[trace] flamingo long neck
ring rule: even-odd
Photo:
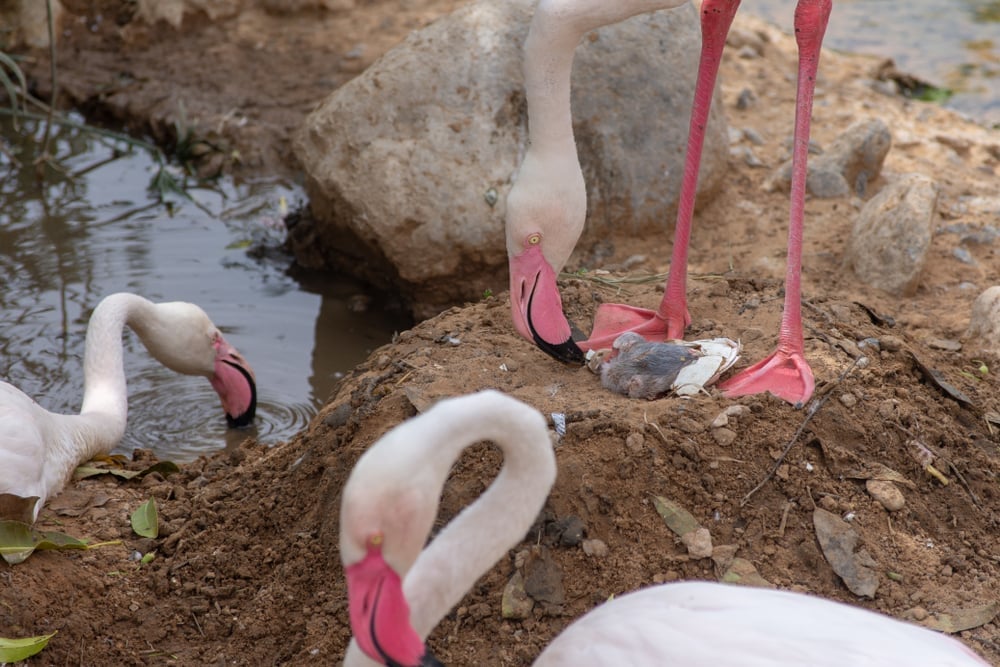
[[[123,437],[127,419],[127,392],[123,358],[122,334],[125,326],[131,321],[152,318],[155,312],[154,303],[135,295],[122,293],[108,296],[96,307],[89,321],[86,337],[84,357],[84,393],[80,415],[53,415],[53,421],[63,436],[52,439],[45,470],[46,488],[50,489],[65,480],[79,463],[114,448]]]
[[[521,409],[515,412],[466,409],[455,415],[456,419],[444,427],[448,432],[428,444],[427,455],[443,474],[442,483],[450,467],[466,447],[482,440],[491,440],[499,446],[504,456],[503,467],[495,480],[481,496],[453,519],[421,553],[404,579],[404,593],[411,606],[411,624],[424,639],[480,577],[522,539],[542,508],[556,476],[555,460],[550,443],[538,443],[538,414],[526,406],[515,406]],[[525,423],[528,417],[535,419],[535,424]]]
[[[660,9],[679,6],[687,0],[622,0],[611,2],[603,0],[542,0],[537,5],[525,45],[523,66],[528,109],[530,150],[576,160],[577,156],[572,127],[571,102],[571,74],[575,50],[584,34],[604,26],[614,24],[636,15]]]

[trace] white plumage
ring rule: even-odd
[[[49,412],[9,383],[0,383],[0,493],[37,499],[29,516],[15,517],[34,521],[46,500],[60,491],[76,466],[98,454],[111,451],[124,436],[127,414],[127,396],[121,336],[126,325],[134,330],[153,357],[176,372],[207,377],[220,397],[229,423],[242,426],[253,420],[256,404],[256,390],[252,369],[238,352],[229,344],[201,308],[186,302],[154,303],[134,294],[118,293],[104,298],[94,310],[88,326],[84,357],[84,395],[80,415],[65,415]]]

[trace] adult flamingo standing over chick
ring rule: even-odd
[[[563,311],[556,278],[568,259],[582,231],[586,214],[586,191],[573,137],[570,103],[570,78],[575,48],[585,33],[645,12],[679,6],[683,0],[539,0],[524,48],[524,76],[528,108],[530,145],[507,200],[506,237],[509,261],[512,313],[515,327],[522,335],[559,360],[576,363],[584,358],[581,350],[609,348],[620,333],[632,330],[653,341],[680,339],[691,320],[686,301],[687,252],[704,135],[725,39],[741,0],[703,0],[701,7],[702,46],[677,216],[671,264],[661,305],[654,311],[613,303],[600,306],[590,338],[577,346]],[[798,0],[794,23],[799,55],[785,298],[777,350],[770,356],[719,385],[728,397],[768,391],[793,404],[802,405],[815,389],[812,371],[805,360],[801,316],[801,263],[806,174],[811,110],[822,40],[833,0]]]
[[[77,465],[99,454],[110,452],[123,438],[127,418],[127,393],[123,359],[122,333],[126,325],[135,331],[151,355],[168,368],[178,373],[206,376],[219,396],[230,427],[248,425],[254,419],[257,399],[254,373],[242,355],[226,341],[219,330],[200,307],[186,302],[155,303],[131,293],[117,293],[104,298],[93,311],[87,329],[84,357],[84,394],[80,415],[65,415],[49,412],[11,384],[0,382],[0,492],[28,499],[36,498],[30,520],[34,521],[47,499],[61,490]]]
[[[428,667],[441,664],[427,650],[423,640],[486,571],[522,541],[543,506],[556,477],[556,462],[544,417],[535,409],[498,391],[484,392],[442,401],[423,414],[389,431],[360,458],[343,489],[340,520],[340,554],[346,573],[352,638],[343,666]],[[600,605],[562,632],[536,660],[535,667],[715,667],[817,667],[927,665],[938,667],[982,667],[986,664],[963,644],[942,634],[866,610],[812,596],[774,590],[705,582],[689,582],[649,587]],[[501,448],[505,459],[498,477],[475,502],[464,509],[425,547],[449,470],[464,448],[482,440],[490,440]]]

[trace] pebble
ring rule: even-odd
[[[593,538],[584,540],[580,543],[585,555],[599,558],[607,557],[609,550],[606,543],[599,539]]]
[[[900,350],[903,345],[902,339],[893,335],[887,335],[880,338],[879,342],[881,349],[890,352],[894,352]]]
[[[737,439],[737,433],[730,429],[722,427],[723,428],[716,428],[712,430],[712,435],[717,444],[724,447],[731,445]]]
[[[633,432],[628,435],[626,439],[626,446],[630,453],[635,454],[640,454],[644,451],[645,438],[641,433]]]
[[[866,481],[866,488],[869,494],[882,505],[888,511],[893,512],[901,510],[905,505],[905,499],[902,493],[896,485],[890,481],[870,479]]]
[[[853,394],[849,393],[843,393],[839,398],[840,402],[846,407],[851,408],[857,405],[858,400]]]
[[[705,527],[701,527],[695,530],[692,530],[684,534],[681,538],[686,547],[690,556],[694,558],[707,558],[712,556],[712,540],[709,532]]]
[[[964,336],[977,353],[984,352],[993,354],[1000,353],[1000,285],[989,287],[976,298],[973,304],[968,328]]]

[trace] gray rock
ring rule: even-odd
[[[992,286],[980,294],[973,303],[969,325],[964,337],[966,347],[978,353],[987,353],[1000,356],[1000,286]]]
[[[342,270],[399,293],[419,318],[431,315],[448,306],[478,298],[486,288],[498,293],[507,287],[504,219],[510,183],[526,149],[527,127],[521,60],[533,2],[522,0],[501,3],[483,0],[471,3],[409,37],[357,77],[331,94],[308,118],[295,137],[294,150],[305,171],[312,216],[290,229],[289,242],[300,263],[308,267]],[[676,209],[700,39],[699,17],[691,4],[679,8],[640,16],[586,35],[576,52],[572,99],[575,137],[588,190],[588,224],[576,250],[586,252],[602,237],[659,230]],[[725,171],[727,151],[724,115],[717,95],[706,138],[700,188],[703,197],[717,187]]]
[[[822,156],[810,157],[808,165],[807,188],[812,195],[823,198],[843,197],[853,194],[864,197],[869,184],[879,176],[885,158],[891,146],[891,134],[886,124],[880,119],[870,119],[865,121],[860,121],[849,127]],[[770,190],[790,190],[792,160],[788,160],[773,173],[765,186]]]
[[[936,210],[939,188],[933,180],[920,174],[908,174],[887,186],[864,205],[855,223],[845,256],[845,263],[865,283],[895,295],[910,296],[916,291],[925,264],[933,233],[933,220]]]

